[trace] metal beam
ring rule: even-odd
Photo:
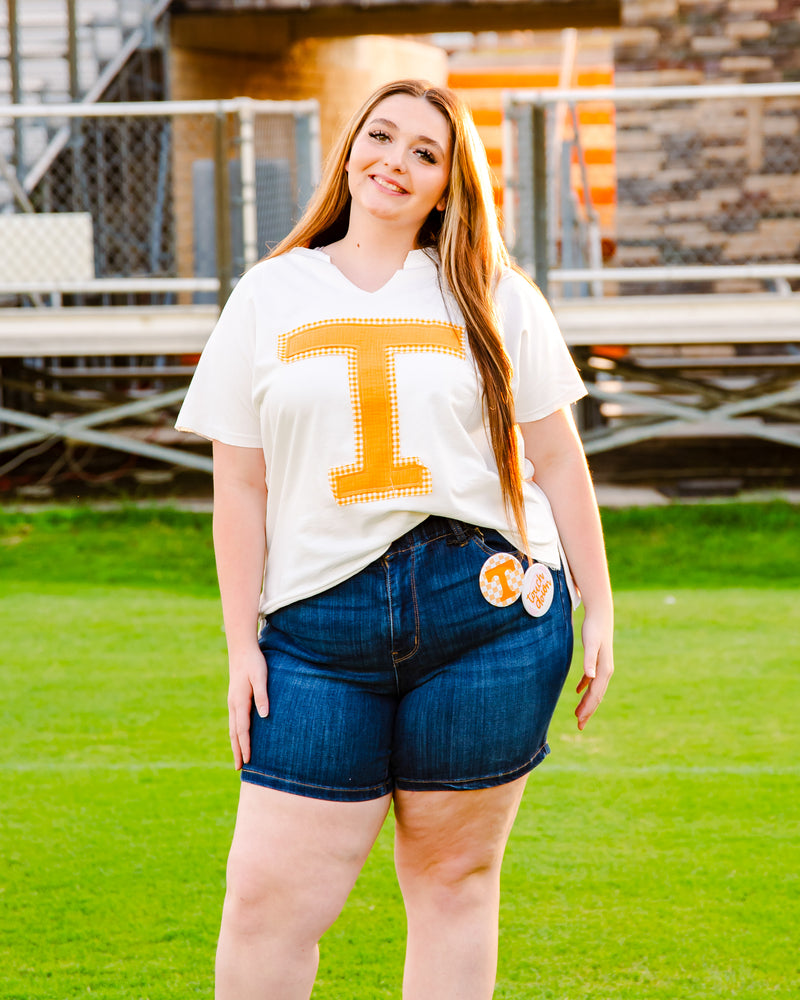
[[[559,89],[528,89],[514,90],[509,96],[509,104],[532,104],[552,105],[564,101],[571,102],[590,101],[609,101],[621,106],[626,103],[684,101],[696,102],[705,98],[759,98],[790,97],[800,95],[800,82],[780,83],[712,84],[673,86],[641,87],[594,87]]]
[[[314,99],[294,101],[256,100],[248,98],[234,98],[224,100],[116,102],[95,103],[87,106],[83,101],[79,104],[52,104],[32,106],[16,102],[9,105],[0,105],[0,116],[14,118],[40,118],[45,117],[74,118],[163,117],[182,115],[194,116],[215,113],[219,110],[236,114],[246,105],[251,106],[255,113],[287,113],[287,103],[292,114],[305,111],[311,114],[318,112],[320,104]]]
[[[794,343],[800,341],[800,295],[782,296],[774,294],[737,294],[640,296],[570,299],[554,299],[551,304],[566,341],[570,346],[635,345],[723,344],[746,343]]]
[[[549,258],[548,234],[547,173],[547,143],[546,110],[540,106],[535,106],[531,109],[532,123],[532,142],[533,176],[532,182],[533,202],[534,252],[535,280],[543,295],[547,298],[549,287],[548,282]]]
[[[10,71],[11,81],[11,99],[13,104],[20,104],[22,100],[21,73],[21,61],[19,43],[19,28],[17,0],[7,0]],[[22,122],[15,118],[13,126],[14,138],[14,161],[17,178],[21,182],[24,175],[24,154]]]
[[[67,0],[68,42],[67,52],[69,72],[69,91],[71,100],[76,103],[80,98],[80,93],[78,59],[78,39],[77,0]]]
[[[218,284],[218,305],[220,312],[226,303],[231,291],[233,270],[230,207],[231,209],[228,167],[229,156],[228,151],[227,115],[221,107],[216,110],[214,121],[214,201],[216,237],[216,264]]]
[[[211,11],[206,0],[194,6],[183,0],[180,13],[172,17],[174,39],[183,47],[224,50],[245,53],[283,52],[292,42],[308,38],[347,37],[372,34],[391,35],[468,31],[558,30],[569,27],[577,28],[618,27],[621,23],[621,0],[494,0],[478,3],[468,0],[391,0],[345,2],[276,2],[266,9],[264,3],[218,0]]]
[[[201,352],[218,318],[218,310],[215,304],[186,306],[100,307],[77,307],[0,310],[0,357],[41,357],[197,354]]]
[[[584,449],[587,455],[603,452],[654,438],[671,436],[686,424],[721,423],[729,429],[731,437],[741,436],[758,437],[800,448],[800,428],[790,430],[753,419],[739,420],[731,419],[743,414],[770,409],[781,404],[800,400],[800,384],[790,388],[745,399],[737,399],[704,410],[657,397],[643,396],[627,392],[609,392],[590,382],[586,388],[590,396],[600,401],[632,405],[652,414],[672,416],[669,420],[634,424],[620,428],[590,432],[584,436]]]
[[[752,279],[767,280],[800,278],[800,264],[723,264],[719,265],[686,265],[641,267],[555,268],[550,271],[550,281],[561,283],[581,281],[647,282],[702,282],[725,279]]]
[[[30,428],[28,432],[0,437],[0,451],[6,451],[52,437],[59,437],[107,447],[116,450],[211,473],[213,467],[211,459],[181,450],[153,444],[120,434],[91,430],[93,426],[140,414],[164,406],[172,405],[185,397],[187,387],[179,389],[76,418],[60,420],[38,416],[0,407],[0,420],[13,425]]]

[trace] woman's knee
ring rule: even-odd
[[[482,844],[452,846],[450,850],[442,849],[432,857],[415,845],[404,845],[400,843],[396,852],[396,869],[401,888],[404,892],[412,891],[420,885],[435,892],[443,898],[468,897],[473,894],[481,894],[487,885],[491,885],[498,881],[502,859],[502,851],[496,845]]]
[[[469,905],[480,902],[498,891],[500,871],[506,843],[524,785],[524,778],[504,786],[471,792],[416,792],[400,794],[396,799],[396,827],[395,858],[398,877],[404,896],[408,899],[416,895],[439,900],[442,905]]]
[[[321,802],[266,790],[243,787],[239,816],[228,860],[225,912],[228,920],[247,932],[252,926],[264,932],[282,935],[299,935],[306,940],[318,939],[335,920],[344,904],[385,814],[388,802],[372,806],[371,810],[347,808],[348,804]]]
[[[255,857],[247,844],[237,843],[235,838],[228,859],[226,874],[226,892],[224,910],[224,919],[230,928],[242,933],[263,933],[274,920],[281,892],[274,873],[262,859]]]
[[[451,915],[483,906],[498,895],[500,875],[504,845],[490,839],[465,840],[455,837],[450,840],[445,836],[436,848],[415,838],[406,840],[400,832],[396,839],[395,863],[399,885],[407,906],[424,906]]]

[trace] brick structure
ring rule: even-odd
[[[365,97],[386,80],[417,75],[444,84],[447,70],[445,53],[431,44],[382,36],[366,36],[340,39],[306,39],[295,43],[280,55],[260,55],[238,51],[217,51],[173,44],[170,51],[171,95],[173,99],[222,99],[240,96],[273,100],[299,100],[325,97],[320,102],[321,145],[324,154],[345,120]],[[174,187],[178,274],[193,274],[192,192],[191,173],[194,160],[213,158],[213,122],[210,117],[201,121],[176,118],[174,150]],[[231,143],[231,156],[236,156],[236,147]]]
[[[616,57],[617,83],[619,87],[689,83],[750,83],[800,80],[800,0],[623,0],[623,27],[617,33]]]
[[[793,261],[800,257],[800,100],[776,98],[763,100],[661,102],[654,106],[585,104],[578,109],[593,206],[600,216],[604,260],[619,266]],[[322,148],[326,151],[345,114],[380,81],[409,74],[452,83],[469,101],[499,180],[502,89],[557,85],[560,36],[547,32],[491,33],[469,53],[446,54],[435,45],[387,35],[298,39],[262,12],[282,4],[217,0],[184,0],[173,22],[170,70],[173,98],[250,96],[277,99],[321,98]],[[800,0],[622,0],[622,28],[609,32],[581,32],[573,85],[614,84],[618,87],[744,83],[800,80]],[[185,173],[192,159],[210,155],[210,128],[203,136],[186,134],[176,144],[176,200],[182,273],[189,271],[190,234],[182,231],[180,220],[191,217],[179,200],[191,196]],[[725,291],[761,289],[761,282],[726,283]],[[700,291],[704,286],[670,284],[646,290]],[[571,180],[581,202],[585,199],[576,162]],[[223,9],[249,7],[249,13],[222,14]],[[327,9],[327,4],[316,0],[312,8]],[[217,6],[217,14],[200,15]]]
[[[513,209],[506,204],[503,189],[503,100],[505,91],[552,89],[562,85],[573,87],[610,87],[614,85],[613,32],[594,30],[577,32],[573,57],[564,68],[565,48],[562,32],[522,32],[501,36],[476,36],[472,44],[450,52],[448,83],[469,105],[493,170],[498,204],[513,216]],[[604,247],[610,252],[616,242],[615,108],[612,102],[595,102],[576,109],[589,189],[588,196],[599,222]],[[577,154],[574,149],[571,156],[571,185],[580,205],[588,203]],[[566,140],[573,136],[572,116],[561,108],[561,135]]]
[[[617,115],[618,241],[615,264],[624,265],[783,262],[800,260],[800,98],[773,98],[762,100],[737,99],[619,105]],[[615,62],[617,87],[800,81],[800,0],[623,0],[623,28],[616,33]],[[726,281],[726,291],[758,289],[761,283],[743,282],[735,286]],[[685,291],[674,284],[661,290]]]

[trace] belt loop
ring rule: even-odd
[[[469,530],[471,527],[456,519],[447,518],[448,524],[454,537],[454,543],[460,546],[466,545],[469,541],[473,532]]]

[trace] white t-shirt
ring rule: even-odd
[[[297,249],[253,266],[237,284],[203,352],[175,426],[228,445],[263,448],[268,492],[266,521],[267,559],[261,608],[263,614],[327,589],[349,578],[383,554],[393,541],[433,514],[500,530],[515,546],[522,544],[505,511],[494,455],[484,423],[480,389],[460,313],[449,291],[443,294],[435,261],[423,249],[410,252],[404,265],[379,291],[366,292],[349,281],[322,250]],[[506,348],[513,366],[513,387],[517,422],[538,420],[581,397],[585,391],[546,300],[521,276],[509,268],[496,289]],[[553,568],[560,565],[558,534],[545,496],[532,482],[524,485],[529,541],[533,556]]]

